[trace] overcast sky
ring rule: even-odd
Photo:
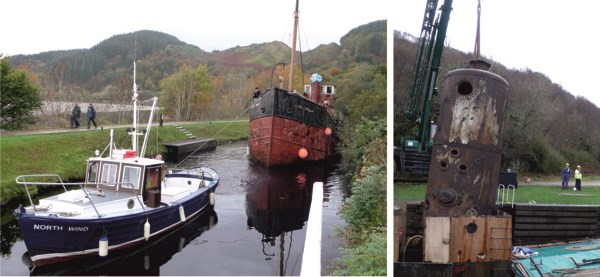
[[[600,6],[600,1],[590,0],[556,1],[540,0],[482,0],[481,25],[481,54],[490,58],[510,68],[523,69],[527,68],[544,74],[571,94],[584,97],[600,107],[600,87],[595,83],[598,78],[600,60],[598,38],[600,23],[597,18]],[[454,0],[447,33],[447,44],[464,52],[473,52],[476,30],[477,0]],[[389,29],[407,32],[416,35],[420,33],[426,0],[405,0],[399,2],[400,7],[392,10],[393,16],[388,20]],[[445,1],[439,0],[440,5]]]
[[[187,43],[195,45],[206,51],[221,50],[233,47],[278,40],[289,44],[293,23],[292,17],[295,6],[295,0],[225,0],[198,1],[182,0],[158,1],[117,1],[113,0],[95,1],[63,0],[10,0],[2,2],[0,53],[5,53],[10,55],[39,53],[44,51],[89,48],[115,34],[122,34],[144,29],[164,32],[174,36]],[[303,51],[324,44],[336,42],[351,29],[370,22],[387,18],[384,6],[389,4],[390,0],[371,0],[368,4],[339,0],[300,0],[300,34]]]

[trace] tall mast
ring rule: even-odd
[[[133,98],[132,96],[133,104],[133,123],[132,138],[133,150],[137,152],[138,143],[137,124],[137,99],[138,95],[136,81],[136,64],[134,59],[133,68],[134,66],[133,83]]]
[[[297,32],[298,27],[299,9],[299,0],[296,0],[296,6],[294,14],[294,26],[292,40],[292,51],[291,58],[290,75],[288,88],[288,92],[292,92],[293,88],[294,79],[295,59]]]

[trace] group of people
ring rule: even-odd
[[[569,166],[569,163],[566,163],[566,164],[562,171],[562,189],[568,189],[568,185],[571,173],[571,170]],[[573,189],[576,191],[581,191],[581,183],[582,177],[581,166],[577,165],[575,170],[574,173],[575,182],[575,186]]]
[[[79,128],[80,126],[79,119],[81,115],[81,109],[77,103],[76,103],[72,111],[70,123],[71,124],[71,128]],[[93,123],[95,129],[97,129],[97,125],[95,121],[96,111],[91,102],[88,107],[87,114],[88,121],[87,122],[87,129],[90,129],[90,124]]]

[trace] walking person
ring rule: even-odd
[[[71,128],[79,128],[80,126],[79,119],[81,114],[81,110],[77,103],[76,103],[72,111],[71,118]]]
[[[575,178],[575,186],[574,190],[579,191],[581,191],[581,185],[582,177],[581,166],[579,165],[577,165],[574,176]]]
[[[88,108],[87,115],[88,116],[87,129],[90,129],[90,123],[94,123],[93,124],[95,128],[96,129],[97,129],[97,125],[95,121],[96,112],[94,107],[93,107],[92,103],[90,103]]]
[[[568,189],[568,183],[570,178],[571,170],[569,166],[569,163],[566,163],[565,167],[562,171],[562,189]]]

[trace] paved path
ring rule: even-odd
[[[41,129],[26,130],[18,131],[1,131],[0,136],[13,136],[24,135],[43,134],[60,133],[82,131],[94,131],[93,127],[89,130],[82,123],[82,127],[76,129],[70,128]],[[107,130],[112,129],[124,128],[131,127],[131,124],[127,125],[118,125],[102,126],[98,125],[98,131],[102,128]],[[163,124],[164,126],[175,125],[182,125],[199,123],[201,122],[192,121],[188,122],[164,122]],[[249,120],[229,120],[211,121],[214,122],[244,122]],[[156,127],[160,124],[156,123],[152,123],[152,127]],[[139,124],[140,127],[146,127],[147,123],[145,124]]]
[[[527,183],[521,180],[520,182],[519,180],[519,186],[555,186],[559,188],[561,187],[561,181],[535,181],[535,180],[530,183]],[[585,176],[582,181],[582,186],[583,188],[587,186],[600,186],[600,180],[585,181]],[[573,187],[575,183],[574,179],[570,179],[569,183],[569,187],[572,188]]]

